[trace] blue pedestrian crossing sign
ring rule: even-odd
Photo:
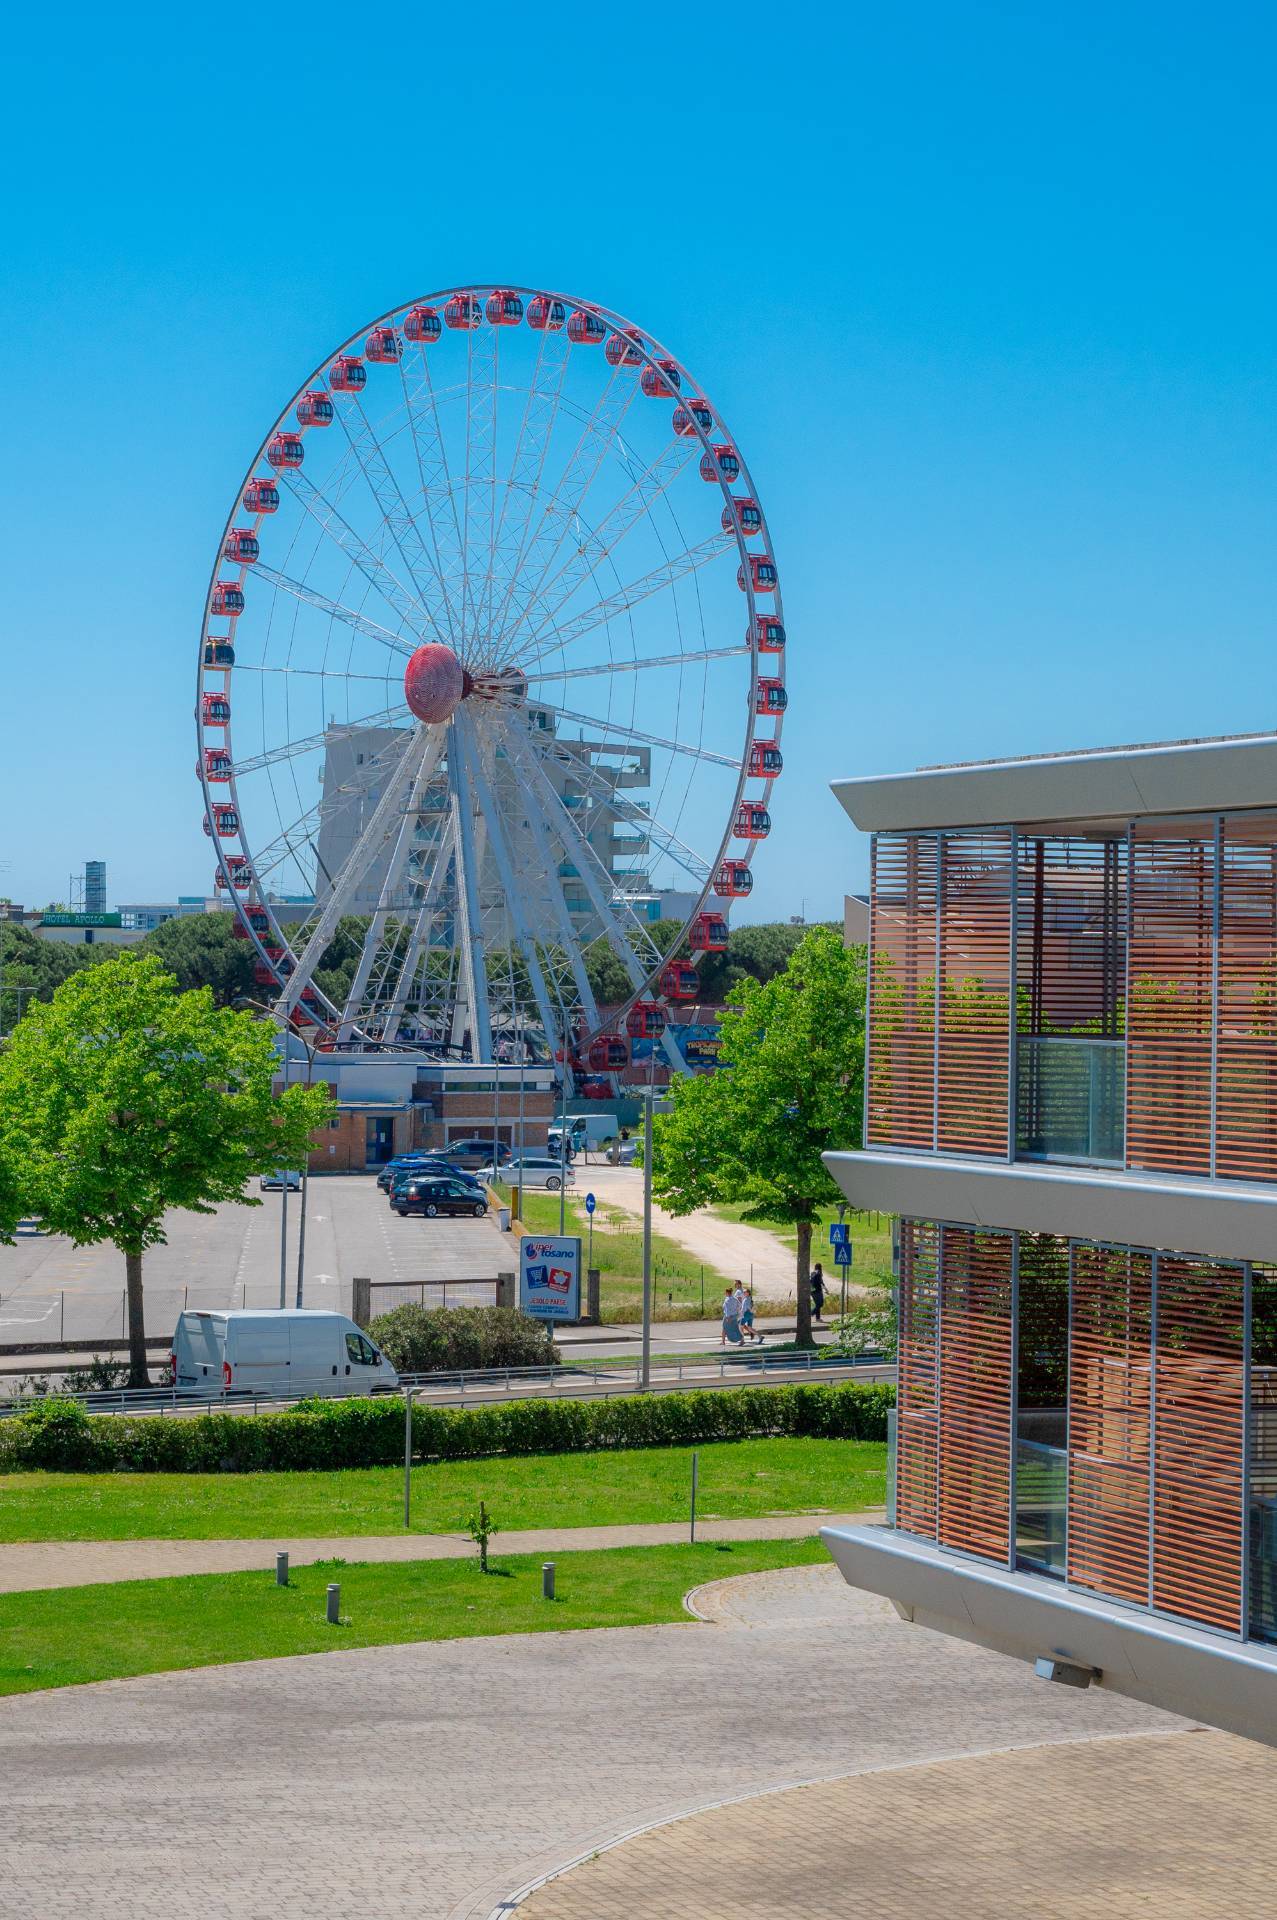
[[[842,1267],[849,1267],[852,1263],[852,1245],[848,1242],[839,1241],[834,1244],[833,1253],[835,1264]]]
[[[587,1215],[592,1215],[596,1208],[596,1199],[592,1191],[585,1196],[584,1204]]]
[[[829,1230],[829,1236],[830,1242],[835,1248],[848,1245],[850,1241],[850,1226],[844,1222],[831,1223]]]

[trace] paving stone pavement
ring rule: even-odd
[[[294,1566],[332,1559],[379,1562],[467,1558],[476,1552],[469,1534],[399,1534],[390,1536],[272,1537],[241,1540],[145,1540],[19,1543],[0,1546],[0,1594],[62,1587],[273,1567],[277,1551],[287,1551]],[[498,1551],[510,1555],[680,1544],[688,1539],[688,1522],[501,1531]],[[701,1542],[804,1538],[815,1534],[820,1526],[850,1524],[880,1517],[881,1510],[844,1515],[802,1513],[737,1519],[698,1519],[697,1536]]]
[[[338,1920],[485,1920],[510,1890],[638,1825],[780,1784],[996,1749],[1177,1726],[1164,1715],[1114,1696],[1045,1686],[1024,1666],[901,1623],[882,1601],[848,1590],[831,1567],[767,1573],[699,1597],[715,1623],[384,1647],[156,1676],[0,1700],[0,1770],[7,1808],[0,1910],[61,1920],[276,1920],[281,1911]],[[823,1844],[824,1820],[806,1848]]]
[[[523,1920],[769,1920],[788,1913],[809,1920],[909,1920],[936,1912],[972,1920],[1137,1920],[1268,1920],[1274,1911],[1277,1856],[1271,1815],[1277,1784],[1277,1752],[1222,1733],[1186,1730],[1032,1749],[866,1774],[737,1802],[642,1833],[554,1878],[515,1909]]]

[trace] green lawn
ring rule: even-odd
[[[641,1319],[642,1232],[626,1209],[601,1203],[595,1213],[592,1258],[601,1275],[601,1305],[604,1322],[631,1323]],[[651,1239],[655,1319],[713,1318],[728,1279],[713,1266],[703,1264],[673,1240],[655,1231]],[[555,1195],[525,1189],[523,1207],[524,1224],[536,1234],[557,1233],[559,1225],[559,1198]],[[567,1197],[564,1232],[581,1235],[583,1262],[590,1259],[589,1221],[583,1206],[583,1194]],[[578,1177],[588,1190],[588,1168]],[[503,1204],[509,1201],[508,1189],[502,1189]]]
[[[891,1215],[847,1211],[846,1219],[851,1231],[853,1261],[849,1276],[852,1281],[863,1280],[871,1273],[891,1278]],[[840,1272],[834,1263],[828,1232],[830,1224],[838,1219],[837,1207],[831,1206],[821,1211],[818,1227],[813,1228],[812,1259],[821,1261],[831,1290],[837,1290]],[[770,1232],[796,1253],[797,1247],[796,1228],[785,1222],[755,1221],[750,1223]],[[740,1223],[744,1210],[743,1206],[721,1205],[711,1210],[722,1219]]]
[[[275,1587],[273,1570],[98,1585],[0,1596],[0,1695],[164,1671],[365,1646],[511,1633],[626,1626],[686,1620],[681,1596],[696,1584],[730,1575],[824,1560],[819,1541],[810,1540],[581,1552],[558,1557],[556,1601],[541,1598],[541,1556],[501,1557],[497,1540],[488,1577],[481,1575],[475,1560],[389,1564],[325,1562],[294,1570],[288,1588]],[[340,1581],[342,1625],[325,1624],[326,1586]]]
[[[0,1476],[0,1541],[312,1537],[402,1532],[402,1468],[247,1474],[105,1474],[33,1472]],[[432,1463],[413,1469],[414,1532],[459,1532],[481,1496],[503,1529],[623,1524],[680,1520],[688,1511],[691,1449],[656,1448]],[[885,1448],[879,1443],[776,1437],[700,1446],[698,1508],[702,1515],[744,1519],[772,1513],[852,1512],[884,1503]]]

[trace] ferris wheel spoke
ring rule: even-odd
[[[710,864],[675,833],[656,819],[648,809],[623,798],[612,783],[605,779],[598,768],[568,752],[564,745],[551,739],[543,742],[530,733],[529,738],[535,753],[571,769],[573,775],[584,783],[594,797],[620,821],[642,827],[645,837],[645,851],[651,852],[651,842],[655,843],[656,850],[675,861],[700,889],[708,882],[712,870]]]
[[[624,658],[585,666],[551,669],[526,674],[529,684],[535,684],[642,671],[719,659],[748,656],[752,650],[746,645],[717,648],[692,649],[679,653],[628,659]]]
[[[275,1007],[276,1017],[285,1018],[292,1012],[305,988],[311,984],[315,971],[358,884],[379,857],[395,831],[407,797],[414,785],[427,742],[421,735],[409,735],[398,765],[390,775],[366,829],[359,837],[337,875],[297,963],[282,990]]]
[[[346,406],[337,406],[336,413],[351,449],[388,532],[413,583],[421,607],[437,638],[446,638],[447,612],[438,604],[443,584],[421,538],[421,533],[367,415],[362,400],[356,397]]]
[[[239,661],[234,669],[237,679],[247,674],[264,675],[285,675],[345,682],[363,682],[385,687],[394,685],[403,678],[399,672],[368,674],[322,667],[308,668],[282,664],[273,664]]]
[[[513,656],[524,671],[546,659],[563,652],[575,642],[657,594],[735,547],[735,536],[719,533],[665,561],[658,567],[625,586],[557,629],[549,642],[526,658],[517,649]]]
[[[482,592],[481,582],[488,571],[480,527],[482,517],[474,505],[485,485],[493,483],[495,458],[493,442],[497,342],[498,328],[482,326],[467,333],[467,392],[463,519],[462,642],[468,653],[476,651],[479,639],[477,628]]]
[[[437,572],[443,587],[454,651],[459,643],[458,607],[454,604],[464,568],[462,527],[449,468],[447,449],[429,365],[428,348],[423,344],[418,350],[421,376],[415,387],[409,383],[406,360],[400,359],[400,369],[405,407],[426,515],[430,525]],[[447,501],[448,512],[442,510],[441,501]]]
[[[402,657],[410,657],[414,649],[398,636],[354,610],[261,563],[254,565],[254,574],[302,603],[343,623],[362,635],[375,641]]]
[[[540,610],[536,626],[529,631],[528,642],[534,646],[553,625],[557,616],[589,576],[611,559],[623,539],[652,509],[690,462],[699,445],[695,440],[677,436],[659,457],[638,475],[629,489],[546,582],[532,604]]]
[[[380,556],[374,553],[321,491],[300,469],[283,470],[282,478],[298,501],[345,556],[353,563],[393,610],[422,638],[437,627],[434,615],[421,599],[406,589]]]
[[[596,476],[619,435],[621,425],[639,387],[615,368],[582,431],[552,496],[548,501],[522,559],[509,602],[510,612],[499,637],[501,658],[509,658],[514,634],[518,633],[555,559],[566,531],[578,517]]]
[[[235,763],[235,775],[239,777],[320,750],[326,746],[330,729],[285,743],[244,761]],[[368,729],[392,726],[412,719],[411,711],[404,703],[396,705],[343,724]]]
[[[597,728],[603,733],[621,738],[645,746],[653,747],[738,771],[740,763],[739,758],[716,753],[701,746],[643,732],[614,721],[578,712],[538,699],[537,708],[553,715],[557,720]]]
[[[497,539],[500,546],[507,516],[511,522],[507,545],[503,598],[490,623],[490,635],[499,636],[503,633],[512,596],[521,574],[535,507],[540,494],[548,452],[558,416],[571,349],[564,330],[544,329],[506,490]],[[493,648],[493,664],[498,664],[502,653],[498,642]],[[511,501],[515,502],[513,514],[509,512]]]

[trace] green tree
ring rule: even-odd
[[[722,1016],[720,1068],[715,1074],[674,1082],[671,1112],[656,1119],[653,1146],[653,1186],[662,1203],[678,1215],[715,1202],[745,1203],[744,1219],[793,1223],[797,1233],[798,1340],[811,1344],[810,1267],[812,1229],[822,1208],[842,1197],[821,1159],[822,1152],[859,1144],[864,1056],[865,949],[845,949],[835,930],[810,929],[782,972],[764,984],[748,978],[741,983],[739,1009]]]
[[[16,923],[0,923],[0,1034],[9,1034],[32,1001],[50,999],[64,979],[106,957],[110,950],[101,945],[73,945],[41,939],[35,932]]]
[[[217,1203],[261,1204],[244,1191],[248,1177],[277,1165],[297,1165],[329,1104],[328,1087],[291,1087],[280,1097],[271,1090],[277,1066],[273,1028],[250,1015],[217,1008],[210,987],[184,993],[154,956],[123,952],[69,978],[48,1002],[33,1006],[0,1054],[0,1157],[16,1165],[20,1204],[79,1246],[109,1241],[125,1256],[131,1384],[147,1384],[142,1269],[145,1250],[165,1240],[164,1217],[170,1207],[209,1214]]]
[[[238,996],[253,994],[255,950],[251,941],[234,937],[237,916],[230,911],[185,915],[168,920],[148,934],[134,951],[155,956],[176,979],[180,989],[187,991],[203,987],[211,989],[215,1006],[228,1008]]]

